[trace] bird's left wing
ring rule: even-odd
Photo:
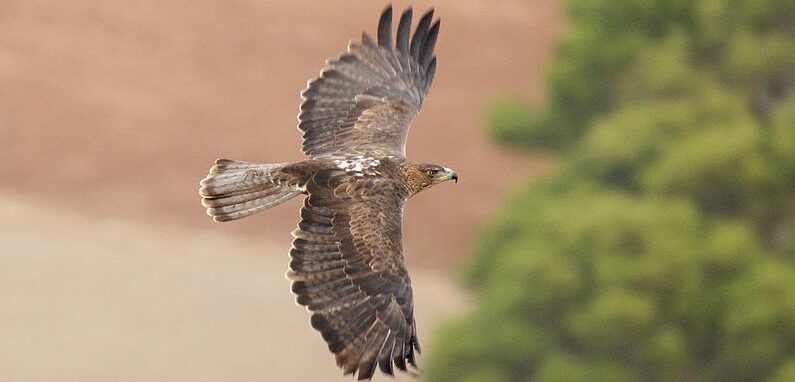
[[[390,5],[383,13],[378,24],[377,42],[364,32],[360,43],[351,42],[346,53],[337,58],[329,59],[318,78],[309,81],[308,86],[302,93],[298,127],[303,133],[302,151],[313,158],[333,153],[354,153],[377,151],[386,155],[405,156],[405,145],[410,124],[419,112],[434,76],[436,65],[434,49],[439,29],[439,20],[432,24],[433,10],[425,14],[419,22],[412,37],[411,30],[412,9],[408,9],[399,20],[395,44],[392,40],[392,9]]]
[[[345,374],[358,373],[359,379],[370,379],[377,365],[387,374],[393,374],[393,365],[405,371],[407,362],[416,367],[414,351],[419,351],[413,314],[412,291],[402,252],[402,213],[404,196],[391,179],[353,178],[338,170],[325,170],[317,173],[308,186],[309,195],[301,212],[302,219],[294,235],[290,266],[288,273],[298,303],[305,306],[312,312],[311,323],[322,335]]]

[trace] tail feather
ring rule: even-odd
[[[301,193],[291,182],[279,181],[277,174],[286,164],[259,164],[223,159],[218,159],[207,175],[200,183],[201,188],[199,192],[202,198],[202,204],[213,219],[220,222],[234,220],[248,216],[284,202]]]

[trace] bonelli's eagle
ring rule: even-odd
[[[398,23],[396,38],[392,40],[392,8],[388,7],[380,16],[376,41],[364,32],[361,42],[350,42],[346,53],[331,59],[302,93],[298,127],[303,133],[302,150],[308,158],[295,163],[259,164],[223,159],[218,160],[201,182],[200,195],[209,215],[219,222],[239,219],[270,208],[301,194],[306,195],[290,253],[288,277],[297,301],[311,312],[311,325],[319,331],[345,374],[358,374],[358,379],[371,379],[377,365],[384,373],[393,374],[393,366],[405,372],[408,363],[416,368],[415,351],[419,352],[410,279],[405,265],[402,244],[402,216],[404,203],[412,196],[440,182],[459,179],[455,171],[439,165],[413,163],[404,158],[409,125],[419,112],[433,79],[436,66],[434,50],[439,30],[439,20],[433,22],[433,9],[425,13],[411,34],[412,9],[405,10]]]

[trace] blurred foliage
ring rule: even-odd
[[[431,381],[795,381],[795,67],[795,1],[789,0],[568,0],[566,4],[570,21],[568,34],[559,47],[547,79],[548,99],[544,105],[528,105],[516,99],[498,100],[486,116],[490,131],[498,141],[528,150],[541,148],[558,154],[563,164],[560,173],[518,189],[482,236],[476,254],[464,271],[465,279],[480,295],[473,312],[440,330],[426,377]]]
[[[492,136],[500,142],[506,145],[521,148],[546,147],[561,147],[563,143],[559,133],[554,129],[554,125],[547,120],[547,115],[541,111],[533,109],[517,98],[504,98],[496,101],[489,109],[486,116],[486,122]]]

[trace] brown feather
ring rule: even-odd
[[[302,219],[295,233],[288,278],[292,280],[297,303],[313,311],[312,326],[320,332],[345,373],[354,373],[363,379],[369,379],[377,367],[391,372],[393,363],[398,369],[404,369],[407,362],[412,365],[412,348],[408,344],[415,336],[410,281],[403,261],[401,229],[403,203],[410,195],[403,169],[417,167],[402,161],[392,161],[383,157],[378,167],[380,176],[352,176],[346,172],[333,169],[319,170],[306,185],[308,197],[301,212]]]
[[[431,83],[432,76],[431,63],[439,22],[429,29],[433,14],[432,9],[422,17],[409,46],[411,9],[403,13],[398,25],[396,45],[392,46],[392,7],[387,7],[379,20],[376,41],[364,32],[360,43],[349,44],[347,53],[327,61],[318,78],[309,81],[307,88],[303,91],[299,117],[299,128],[304,134],[303,151],[311,157],[318,157],[332,153],[347,154],[371,150],[376,146],[381,152],[401,156],[405,156],[405,144],[409,126],[419,112]],[[378,142],[372,140],[379,137]]]

